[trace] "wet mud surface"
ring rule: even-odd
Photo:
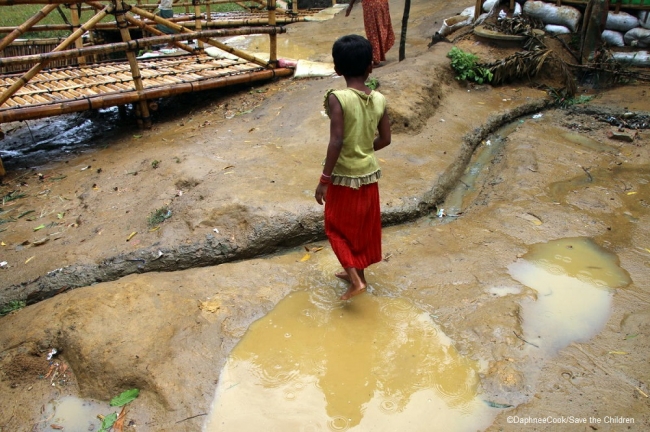
[[[447,1],[443,7],[414,1],[412,56],[398,65],[396,49],[376,75],[390,104],[394,133],[393,145],[381,152],[385,259],[368,270],[369,294],[346,305],[335,300],[346,287],[333,276],[338,264],[322,234],[322,209],[312,200],[327,138],[327,120],[320,112],[323,93],[343,83],[332,78],[266,84],[210,100],[183,99],[189,106],[144,132],[127,129],[126,134],[107,138],[107,144],[60,162],[12,172],[3,181],[3,193],[26,194],[4,205],[2,218],[17,219],[1,225],[2,257],[10,264],[1,270],[3,302],[28,298],[35,304],[0,319],[0,430],[50,430],[55,418],[44,406],[68,396],[107,401],[127,388],[141,388],[141,396],[129,405],[125,430],[197,431],[211,415],[214,402],[223,368],[234,361],[264,322],[292,298],[317,294],[316,311],[367,305],[368,311],[399,307],[422,314],[454,353],[472,365],[477,380],[469,393],[463,385],[463,403],[446,403],[469,420],[454,430],[646,430],[650,425],[649,381],[650,240],[648,131],[622,130],[602,120],[602,116],[650,112],[645,86],[636,85],[605,91],[584,106],[552,109],[545,93],[525,85],[467,87],[454,81],[445,56],[450,46],[439,44],[427,50],[429,28],[467,5]],[[560,344],[544,345],[548,336],[536,332],[530,308],[554,297],[512,274],[512,265],[526,261],[532,250],[553,241],[569,241],[562,247],[583,245],[614,256],[615,266],[629,276],[630,284],[605,284],[598,333],[568,337]],[[418,400],[413,386],[382,367],[393,390],[365,420],[358,418],[363,383],[348,390],[356,406],[341,419],[330,404],[330,419],[312,430],[363,430],[389,413],[394,405]],[[292,32],[309,31],[310,42],[329,48],[332,32],[361,31],[361,13],[346,20],[340,15],[316,32],[313,23],[292,27]],[[284,391],[277,409],[290,412],[314,393],[297,391],[293,380],[289,399]],[[432,331],[413,331],[406,353],[425,355]],[[476,170],[460,204],[446,202],[468,166]],[[481,151],[498,139],[492,133],[510,124],[500,149],[484,162],[475,163]],[[500,50],[467,40],[459,45],[494,57]],[[169,219],[149,225],[150,214],[161,207],[172,211]],[[305,331],[299,321],[283,323],[291,337]],[[531,418],[551,419],[554,423],[521,425]],[[557,332],[571,334],[577,323],[568,321]],[[630,135],[631,143],[610,138],[612,132]],[[377,351],[378,365],[391,354],[386,348]],[[334,360],[346,354],[335,346],[328,354]],[[248,405],[234,415],[254,414],[256,406]],[[51,362],[46,358],[52,347],[59,351]],[[455,209],[444,218],[436,215],[442,209]],[[592,272],[590,261],[579,271]]]

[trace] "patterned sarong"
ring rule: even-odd
[[[371,43],[373,50],[373,63],[378,63],[386,60],[385,53],[394,45],[395,37],[391,22],[388,0],[363,0],[362,2],[365,32],[367,38]]]

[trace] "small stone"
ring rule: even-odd
[[[633,137],[623,133],[617,132],[609,131],[607,135],[608,135],[608,138],[615,140],[626,142],[633,142]]]

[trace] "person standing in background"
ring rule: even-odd
[[[386,60],[385,55],[395,43],[395,37],[390,17],[388,0],[363,0],[362,4],[364,25],[366,36],[372,45],[373,59],[373,67],[380,67],[382,62]],[[346,18],[350,13],[354,5],[357,0],[350,0],[349,6],[346,10]]]
[[[173,18],[174,13],[173,10],[173,6],[174,0],[160,0],[156,14],[162,18],[167,19]],[[166,34],[171,34],[175,33],[174,30],[166,26],[157,23],[156,28]],[[167,48],[173,48],[173,44],[167,44]]]

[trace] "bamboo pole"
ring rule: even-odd
[[[128,14],[126,14],[125,17],[130,23],[135,25],[141,28],[142,30],[158,36],[178,36],[176,35],[168,35],[154,27],[146,24],[142,21],[136,19]],[[178,40],[187,40],[185,39],[171,39],[171,38],[162,43],[173,42],[174,46],[175,46],[185,51],[194,54],[194,49],[188,45],[178,42]],[[141,41],[146,38],[137,40],[137,42]]]
[[[102,11],[90,19],[76,31],[63,41],[63,42],[53,49],[53,51],[62,51],[72,42],[83,35],[87,31],[91,30],[97,22],[104,18],[107,14],[113,10],[113,5],[108,5],[102,9]],[[0,95],[0,107],[23,86],[49,63],[49,59],[44,61],[34,66]]]
[[[199,82],[184,83],[155,88],[150,88],[140,92],[135,91],[90,97],[82,99],[31,107],[0,110],[0,123],[41,118],[81,111],[104,108],[122,105],[160,98],[173,96],[188,92],[209,90],[233,85],[293,75],[293,69],[278,68],[251,72],[204,80]]]
[[[77,30],[80,24],[80,15],[76,5],[71,5],[70,7],[71,19],[71,23],[73,27],[73,31]],[[75,39],[75,45],[77,49],[82,48],[83,44],[82,38]],[[79,65],[85,65],[86,61],[85,57],[79,57],[77,61]]]
[[[159,31],[163,35],[130,40],[125,42],[119,42],[97,46],[92,46],[62,51],[38,54],[0,58],[0,67],[31,63],[77,57],[128,51],[136,51],[149,46],[184,40],[194,39],[198,37],[220,37],[255,34],[269,34],[276,31],[281,32],[287,32],[282,28],[258,27],[246,27],[248,28],[208,30],[204,30],[200,32],[194,32],[166,35]],[[191,53],[192,48],[184,44]]]
[[[269,67],[269,62],[237,49],[231,47],[211,38],[199,38],[208,44],[216,47],[246,60],[260,65],[264,67]],[[132,12],[149,19],[153,20],[158,23],[162,24],[175,30],[178,32],[189,32],[191,31],[184,27],[143,10],[133,6],[131,10]]]
[[[195,20],[195,29],[199,31],[202,29],[201,24],[201,17],[200,0],[191,0],[194,5],[194,11],[196,19]],[[204,47],[203,43],[199,38],[198,43],[198,49],[201,53],[202,52],[204,51]]]
[[[217,4],[222,4],[237,3],[237,0],[212,0],[208,1],[202,1],[201,3],[206,5]],[[138,4],[137,7],[147,10],[154,10],[159,6],[156,4]],[[174,3],[174,7],[183,7],[194,6],[194,1],[190,2]]]
[[[214,20],[207,22],[201,22],[205,27],[214,28],[224,28],[244,26],[264,25],[268,24],[268,17],[263,18],[257,18],[230,20]],[[62,24],[54,24],[52,25],[46,25],[34,26],[28,30],[29,32],[56,31],[61,30],[66,31],[70,31],[73,26]],[[288,24],[298,22],[305,22],[305,16],[285,16],[276,18],[276,25]],[[169,21],[177,23],[189,28],[194,28],[196,24],[192,21],[185,21],[187,17],[177,17],[169,20]],[[93,28],[97,30],[113,30],[117,28],[114,23],[99,23]],[[0,27],[0,34],[6,33],[10,33],[16,29],[16,27]],[[154,24],[154,20],[143,20],[147,24]]]
[[[16,28],[10,33],[6,36],[0,42],[0,50],[2,50],[8,46],[12,42],[27,31],[46,16],[53,10],[58,6],[55,5],[45,5],[40,11],[35,14],[21,25]]]
[[[271,66],[275,68],[278,64],[277,59],[277,34],[270,34],[270,51],[269,62]],[[276,0],[269,0],[268,4],[269,16],[269,25],[274,26],[276,25]]]
[[[94,32],[89,32],[89,39],[92,46],[96,45],[95,37]],[[99,62],[99,58],[97,55],[93,55],[93,62],[95,63]],[[93,8],[91,8],[93,12],[92,11],[93,15],[97,13],[97,12],[98,11]]]
[[[127,42],[132,41],[128,27],[128,23],[125,17],[126,12],[125,5],[121,0],[113,0],[113,4],[115,5],[115,16],[117,25],[120,30],[120,32],[123,42]],[[133,81],[136,91],[143,91],[144,89],[139,67],[135,53],[129,49],[126,53],[130,67]],[[140,114],[137,121],[140,126],[148,129],[151,128],[151,122],[148,105],[145,100],[139,102]]]
[[[474,21],[476,21],[481,14],[482,4],[483,6],[483,0],[476,0],[474,14]]]

